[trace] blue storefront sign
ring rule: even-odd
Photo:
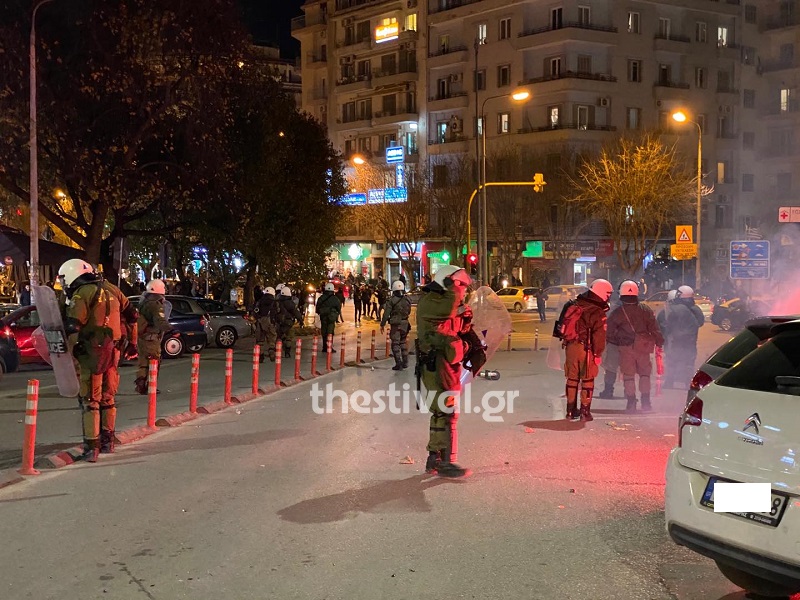
[[[731,241],[730,246],[730,278],[735,279],[770,279],[770,242],[763,240],[754,241]]]
[[[405,157],[404,153],[405,151],[404,146],[392,146],[386,148],[385,153],[386,160],[387,164],[394,164],[403,163]]]
[[[351,193],[343,197],[342,202],[343,205],[350,206],[367,205],[367,198],[366,194],[360,193]]]
[[[385,188],[381,189],[372,189],[368,191],[368,195],[367,204],[398,203],[407,201],[407,192],[406,188]]]

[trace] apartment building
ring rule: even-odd
[[[301,73],[297,61],[293,60],[282,59],[280,55],[280,50],[278,47],[266,46],[253,46],[256,56],[274,71],[276,80],[280,82],[282,88],[295,99],[296,105],[300,108],[303,106],[302,99]]]
[[[670,116],[682,109],[702,132],[702,170],[711,192],[703,201],[702,250],[706,274],[727,272],[729,240],[738,239],[758,220],[753,208],[764,176],[755,177],[755,166],[767,147],[773,152],[791,146],[784,120],[796,119],[796,64],[789,40],[798,36],[789,2],[775,2],[774,11],[733,0],[625,0],[419,0],[310,0],[304,5],[305,17],[293,28],[303,51],[303,107],[327,122],[333,143],[345,153],[369,152],[377,158],[390,143],[406,145],[408,153],[441,162],[454,155],[480,156],[480,137],[485,129],[488,156],[510,145],[548,155],[545,179],[575,153],[583,153],[630,131],[658,129],[668,141],[677,141],[687,161],[696,161],[698,129],[693,123],[677,124]],[[769,182],[785,191],[788,174],[771,160]],[[525,103],[515,103],[510,95],[521,87],[531,94]],[[381,26],[393,27],[391,46],[379,40]],[[759,65],[760,45],[766,43],[771,62]],[[792,24],[778,29],[766,22],[776,17]],[[780,89],[777,78],[790,74],[793,79]],[[763,130],[773,119],[775,134]]]

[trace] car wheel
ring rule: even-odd
[[[514,311],[517,313],[521,313],[523,309],[522,305],[519,303],[515,303],[514,306]]]
[[[237,340],[237,333],[232,327],[222,327],[217,332],[215,342],[218,348],[232,348],[235,344]]]
[[[724,576],[734,584],[749,592],[765,598],[786,598],[800,592],[800,589],[791,589],[746,572],[721,562],[716,562],[717,566]]]
[[[165,358],[178,358],[183,355],[185,347],[182,338],[178,336],[179,337],[169,337],[164,340],[162,351]]]
[[[726,317],[722,319],[719,326],[724,331],[730,331],[732,328],[732,323],[731,319]]]

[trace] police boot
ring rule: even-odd
[[[593,417],[590,410],[591,406],[591,403],[581,405],[580,414],[580,419],[583,421],[593,421]]]
[[[259,363],[264,363],[266,358],[266,354],[262,353],[260,353],[259,358]]]
[[[450,462],[450,453],[449,449],[442,449],[441,454],[442,458],[440,463],[437,468],[437,474],[441,477],[454,478],[458,478],[466,476],[470,474],[469,470],[458,465]]]
[[[112,430],[102,430],[100,437],[100,447],[99,449],[100,453],[115,453],[115,432]]]
[[[436,474],[441,461],[440,454],[438,451],[430,451],[426,463],[426,473],[431,474]]]
[[[614,395],[613,388],[609,389],[607,388],[603,390],[598,394],[599,399],[600,398],[605,399],[613,399]]]
[[[653,410],[651,405],[650,398],[649,396],[643,395],[642,394],[641,401],[641,410],[644,412],[650,412]]]
[[[637,401],[635,397],[631,398],[627,398],[627,405],[625,411],[627,413],[635,413],[636,411],[636,407]]]
[[[143,377],[137,377],[134,382],[135,388],[138,394],[146,395],[148,391],[147,380]]]
[[[566,412],[566,420],[578,420],[580,417],[580,413],[577,407],[577,401],[572,402],[568,402]]]
[[[392,370],[397,371],[399,371],[403,369],[404,368],[401,361],[395,359],[396,363],[392,368]]]
[[[88,439],[84,439],[84,450],[83,454],[80,458],[88,462],[92,463],[97,462],[100,450],[99,445],[99,441],[96,439],[92,440]]]
[[[268,353],[269,354],[269,358],[271,362],[275,362],[276,358],[276,352],[274,348],[271,348]]]

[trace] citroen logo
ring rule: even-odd
[[[760,417],[758,413],[754,413],[745,420],[745,425],[743,431],[747,432],[750,428],[754,429],[754,432],[757,436],[759,433],[759,428],[761,425],[761,421]]]

